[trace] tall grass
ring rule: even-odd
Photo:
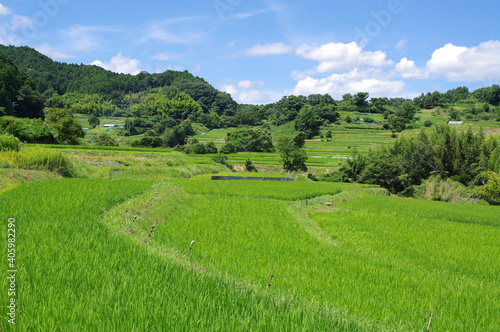
[[[73,175],[75,171],[74,165],[68,156],[61,152],[48,149],[38,148],[26,148],[16,152],[17,151],[0,152],[0,164],[2,167],[27,169],[42,170],[47,170],[55,172],[67,177],[69,177]]]

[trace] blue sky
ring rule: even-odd
[[[442,91],[465,85],[472,89],[500,83],[500,32],[498,28],[499,0],[456,1],[419,0],[250,0],[122,1],[118,2],[87,0],[26,0],[0,1],[0,43],[5,45],[30,46],[57,61],[98,65],[117,72],[136,74],[143,70],[152,73],[168,70],[186,70],[203,78],[217,88],[229,92],[237,102],[259,104],[274,102],[286,95],[297,94],[330,93],[336,100],[346,93],[369,92],[371,97],[413,97],[423,92]]]

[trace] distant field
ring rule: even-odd
[[[309,157],[306,163],[312,173],[322,173],[334,170],[338,170],[355,151],[365,155],[369,149],[385,146],[391,146],[395,139],[391,137],[392,133],[387,130],[381,130],[381,124],[354,124],[330,125],[322,129],[322,136],[330,129],[333,135],[331,140],[318,138],[306,141],[305,148]],[[245,152],[236,154],[230,154],[228,162],[234,165],[243,165],[247,159],[253,160],[258,169],[274,172],[280,171],[281,165],[278,153],[257,153]],[[203,143],[214,142],[219,149],[224,143],[228,132],[235,130],[235,128],[206,130],[200,128],[199,133],[193,137]],[[471,126],[476,132],[482,128],[485,133],[500,139],[500,122],[491,121],[471,122],[465,120],[464,125],[455,127],[459,130],[466,130]],[[417,114],[417,125],[427,130],[432,129],[423,127],[424,120],[429,120],[434,124],[446,124],[449,116],[444,112],[438,113],[434,110],[423,110]],[[120,129],[111,129],[97,128],[88,130],[85,141],[87,145],[93,136],[103,132],[107,132],[123,145],[130,145],[132,141],[139,139],[141,135],[128,137],[116,135]],[[293,123],[288,123],[282,126],[272,126],[273,139],[285,135],[294,135]],[[346,113],[341,116],[350,116],[369,117],[379,123],[384,120],[380,114]],[[211,163],[211,155],[191,155],[191,161],[200,164]],[[126,118],[110,118],[101,119],[101,126],[106,123],[111,123],[123,126]],[[397,135],[408,136],[415,135],[422,129],[411,129]],[[87,115],[76,115],[83,127],[89,125],[86,121]],[[124,147],[120,149],[133,151],[138,149]],[[162,151],[162,149],[147,149],[144,151]]]

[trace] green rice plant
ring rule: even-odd
[[[114,230],[104,224],[102,220],[104,211],[121,204],[151,188],[152,181],[116,181],[77,179],[61,179],[18,187],[0,196],[1,219],[15,218],[17,239],[16,278],[18,292],[15,297],[18,304],[15,326],[4,319],[0,320],[0,329],[7,331],[193,331],[204,331],[380,331],[378,326],[365,321],[357,322],[351,317],[342,316],[328,307],[310,308],[254,293],[235,282],[230,282],[178,264],[148,248],[148,243],[138,243],[123,232]],[[3,277],[0,284],[2,290],[1,307],[6,308],[8,299],[6,295],[7,280]],[[6,237],[0,239],[1,248],[6,248]],[[1,227],[6,233],[6,226]]]
[[[357,211],[377,211],[391,214],[392,213],[400,215],[425,219],[434,219],[455,222],[494,226],[500,226],[500,220],[498,217],[500,213],[500,208],[496,206],[488,206],[482,205],[450,203],[435,201],[427,201],[414,199],[382,196],[364,196],[359,199],[351,200],[341,203],[342,208]]]
[[[54,173],[49,171],[28,170],[14,169],[0,169],[0,194],[9,190],[19,185],[26,184],[44,180],[60,178],[60,175]]]
[[[271,181],[249,180],[230,180],[226,181],[210,180],[190,180],[186,181],[179,181],[188,193],[227,196],[258,197],[265,198],[270,198],[286,200],[295,200],[306,199],[321,195],[332,194],[336,194],[342,191],[342,185],[331,183],[317,183],[309,181]]]
[[[271,270],[275,270],[273,281],[277,293],[286,298],[298,298],[348,311],[358,317],[368,317],[372,320],[413,330],[423,329],[432,308],[437,310],[435,325],[436,330],[467,331],[467,326],[492,332],[499,323],[496,312],[499,306],[497,264],[490,260],[500,254],[499,229],[486,225],[474,225],[466,223],[436,219],[432,212],[426,217],[397,213],[397,204],[393,204],[390,198],[368,210],[354,211],[344,208],[320,208],[316,205],[306,207],[285,201],[264,199],[264,192],[259,199],[246,183],[251,181],[236,182],[247,189],[239,193],[236,188],[226,187],[217,194],[217,189],[209,183],[205,188],[201,181],[178,181],[192,195],[162,227],[155,229],[156,241],[184,254],[191,241],[195,240],[196,244],[190,257],[192,264],[219,271],[250,285],[265,285]],[[487,211],[483,217],[496,220],[494,215]],[[380,208],[390,211],[395,205],[395,212],[379,212]],[[291,190],[276,186],[275,191]],[[242,196],[223,196],[230,193]],[[476,315],[480,307],[483,315]]]

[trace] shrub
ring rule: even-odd
[[[94,144],[98,146],[118,146],[118,144],[116,140],[110,135],[107,133],[102,133],[98,135],[93,139]]]
[[[4,135],[0,135],[0,151],[19,151],[21,146],[19,139],[13,136]]]

